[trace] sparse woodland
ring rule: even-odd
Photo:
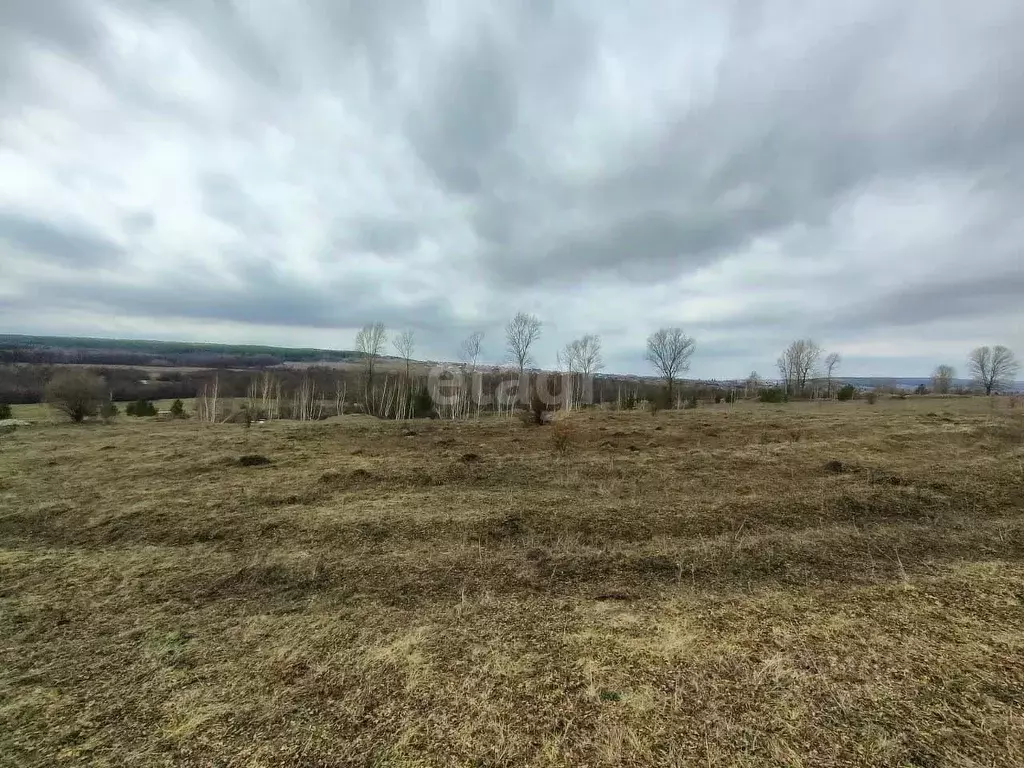
[[[766,403],[797,399],[849,399],[859,393],[842,382],[842,357],[825,351],[812,338],[793,341],[777,360],[777,379],[764,379],[754,371],[744,381],[712,382],[685,379],[699,344],[680,328],[661,328],[648,337],[645,355],[652,371],[648,377],[605,374],[600,337],[592,334],[567,342],[557,355],[557,370],[540,371],[533,368],[535,346],[545,330],[540,318],[520,312],[508,322],[500,354],[505,364],[485,364],[485,336],[475,332],[458,344],[458,362],[439,364],[417,361],[417,337],[412,329],[392,333],[381,323],[368,324],[357,332],[354,351],[342,363],[233,368],[167,369],[48,365],[16,363],[0,367],[0,403],[12,404],[44,401],[48,383],[75,369],[79,384],[88,372],[93,390],[103,389],[109,402],[185,399],[195,402],[191,414],[201,422],[290,420],[315,421],[347,413],[363,413],[387,419],[423,418],[470,419],[492,412],[510,418],[520,409],[531,410],[538,399],[548,411],[569,411],[593,405],[627,410],[639,407],[656,411],[694,407],[701,403],[756,399]],[[973,349],[966,364],[973,386],[958,383],[954,366],[937,365],[929,386],[921,384],[913,394],[964,394],[974,391],[990,394],[1011,389],[1020,367],[1013,352],[1005,345]],[[102,399],[97,397],[87,412],[69,411],[58,399],[54,406],[78,420],[99,414]],[[876,394],[911,394],[883,389]]]

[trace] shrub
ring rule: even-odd
[[[927,395],[928,391],[927,387],[923,384],[918,384],[914,391],[914,395]]]
[[[429,418],[434,412],[434,405],[428,387],[424,386],[412,397],[410,411],[415,418]]]
[[[0,420],[13,419],[12,410],[10,405],[6,403],[0,403]]]
[[[265,456],[256,454],[250,454],[239,457],[238,462],[241,466],[260,466],[270,464],[271,460]]]
[[[73,369],[58,372],[48,383],[45,389],[45,401],[53,408],[64,413],[75,423],[82,422],[86,417],[95,416],[102,404],[108,400],[105,383],[102,378],[85,370]]]
[[[673,408],[673,403],[666,389],[659,390],[648,402],[647,407],[651,413],[655,414],[662,410],[669,410]]]
[[[126,415],[136,417],[156,416],[158,412],[154,405],[149,401],[141,398],[132,403],[129,403],[126,407]]]
[[[520,413],[520,418],[524,425],[531,426],[539,426],[546,423],[546,407],[544,403],[535,392],[532,396],[529,408]]]
[[[630,392],[626,396],[623,401],[623,405],[622,406],[624,410],[635,410],[637,405],[637,399],[634,393]]]
[[[184,418],[185,414],[183,401],[180,399],[176,399],[172,404],[169,411],[172,418]]]
[[[683,406],[684,409],[697,409],[699,402],[696,393],[692,394],[684,401]]]
[[[870,404],[875,404],[877,400],[877,393],[874,391],[872,391],[867,393],[866,397],[866,401]]]
[[[551,434],[552,446],[557,453],[565,455],[571,451],[576,438],[575,428],[570,422],[563,420],[559,420],[554,423],[554,427]]]
[[[850,384],[846,384],[837,391],[837,399],[840,401],[848,401],[853,399],[856,394],[856,388]]]
[[[119,410],[116,404],[112,401],[108,400],[102,406],[100,410],[100,416],[104,421],[108,421],[114,418],[119,414]]]
[[[763,403],[783,403],[788,401],[788,395],[782,388],[765,388],[760,390],[759,395],[759,401]]]

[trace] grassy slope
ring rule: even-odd
[[[1024,414],[979,399],[773,406],[741,405],[662,414],[606,413],[573,416],[574,441],[567,455],[552,451],[552,431],[490,420],[477,424],[417,423],[412,429],[359,417],[312,425],[281,423],[251,428],[123,419],[113,426],[39,424],[0,439],[0,764],[23,765],[523,765],[1024,765]],[[242,453],[265,453],[272,465],[243,468],[235,460]]]

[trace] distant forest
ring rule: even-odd
[[[290,362],[302,363],[351,361],[358,358],[357,352],[306,348],[284,348],[271,346],[88,338],[11,335],[0,334],[0,363],[119,365],[131,365],[147,367],[262,368]]]

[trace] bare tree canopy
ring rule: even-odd
[[[406,367],[406,378],[409,379],[411,361],[415,348],[415,336],[413,330],[405,330],[393,340],[394,347],[400,356],[404,359]]]
[[[944,364],[937,366],[931,377],[932,389],[935,394],[947,394],[951,391],[956,375],[956,369],[952,366]]]
[[[824,367],[827,379],[827,391],[828,397],[831,397],[832,389],[832,380],[835,372],[841,362],[841,356],[834,352],[827,355],[824,360]]]
[[[798,394],[804,390],[808,378],[816,368],[822,350],[812,339],[803,339],[792,342],[776,363],[786,389],[793,394]]]
[[[973,380],[984,389],[986,394],[990,394],[995,390],[1003,389],[1010,386],[1019,369],[1019,365],[1012,351],[1004,346],[998,345],[993,347],[985,346],[974,349],[969,355],[968,368]]]
[[[674,382],[678,375],[689,370],[689,362],[695,350],[695,340],[685,334],[680,327],[658,329],[647,338],[646,358],[655,368],[666,382],[668,398],[671,403]]]
[[[377,322],[362,327],[355,336],[355,345],[365,364],[368,378],[372,379],[374,366],[382,353],[387,341],[387,332],[383,322]]]
[[[520,312],[506,325],[506,338],[508,350],[512,361],[516,363],[521,374],[528,365],[532,364],[531,347],[541,335],[542,323],[536,316],[528,313]]]
[[[473,333],[463,340],[460,346],[459,356],[462,363],[469,367],[470,371],[475,371],[479,362],[484,334],[478,331]]]
[[[591,375],[604,368],[601,350],[601,339],[598,335],[589,334],[569,342],[559,354],[559,359],[569,372],[581,373],[585,376]]]
[[[827,376],[831,377],[841,362],[841,356],[837,353],[834,352],[827,355],[824,360],[824,367]]]

